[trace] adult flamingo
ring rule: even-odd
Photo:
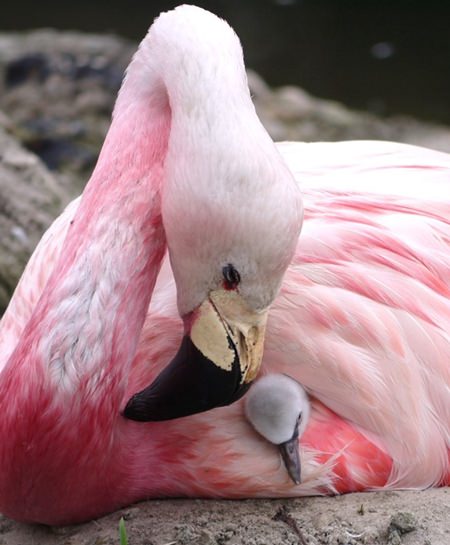
[[[144,40],[127,73],[100,159],[81,201],[75,201],[47,232],[31,259],[1,324],[0,429],[0,511],[16,519],[56,524],[92,518],[142,498],[180,495],[222,497],[290,496],[383,487],[425,487],[449,482],[450,233],[449,156],[399,144],[363,143],[284,145],[279,148],[303,187],[307,211],[304,231],[267,324],[263,370],[286,372],[304,385],[312,396],[311,422],[302,438],[302,485],[294,486],[279,463],[274,447],[260,438],[245,420],[241,402],[184,419],[144,424],[127,420],[121,413],[135,392],[145,389],[128,416],[143,418],[173,417],[170,384],[165,373],[152,391],[146,388],[170,360],[183,333],[177,313],[174,282],[166,259],[152,294],[165,249],[159,193],[163,181],[163,214],[178,291],[178,305],[205,372],[217,378],[214,365],[223,367],[223,382],[204,383],[215,393],[205,404],[191,395],[176,403],[176,413],[185,414],[238,397],[258,370],[265,309],[272,301],[299,234],[300,202],[283,161],[255,116],[247,90],[239,42],[227,25],[201,9],[184,6],[159,18]],[[185,354],[179,352],[170,372],[176,374]],[[205,329],[216,341],[205,346]]]

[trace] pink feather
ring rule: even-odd
[[[245,420],[242,402],[181,420],[143,424],[125,420],[119,413],[130,396],[148,384],[174,355],[183,331],[177,312],[175,287],[167,257],[161,221],[159,192],[171,124],[171,112],[165,101],[149,101],[139,90],[141,71],[130,71],[98,164],[81,200],[74,201],[43,237],[27,267],[0,325],[1,360],[0,391],[0,511],[18,520],[59,524],[89,519],[147,497],[178,496],[242,498],[299,496],[384,488],[420,488],[450,484],[450,155],[394,143],[352,142],[333,144],[283,144],[278,147],[304,192],[305,222],[296,253],[270,314],[262,372],[285,372],[303,384],[313,398],[311,420],[301,442],[303,483],[292,485],[272,445],[261,439]],[[140,67],[146,54],[145,45],[133,64]]]

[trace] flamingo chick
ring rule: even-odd
[[[268,441],[278,446],[280,453],[289,475],[295,484],[301,484],[301,467],[299,453],[299,440],[306,428],[310,413],[310,404],[306,391],[295,379],[283,374],[269,374],[256,381],[245,399],[245,413],[248,420],[257,432]]]

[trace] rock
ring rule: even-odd
[[[254,71],[250,69],[247,72],[248,84],[251,91],[252,97],[254,100],[256,99],[261,101],[272,96],[272,91],[268,85],[261,76]]]
[[[0,35],[0,108],[7,112],[14,124],[14,134],[26,147],[38,155],[50,169],[64,174],[60,183],[65,183],[73,196],[79,193],[89,177],[110,122],[112,107],[126,67],[136,46],[116,37],[88,35],[74,32],[57,32],[50,29],[25,33],[10,33]]]
[[[111,112],[124,71],[137,45],[117,37],[50,30],[40,30],[29,32],[0,34],[0,108],[7,112],[12,121],[14,134],[26,147],[38,155],[50,169],[63,175],[60,179],[73,196],[79,193],[89,177],[110,122]],[[287,86],[272,90],[260,76],[249,69],[248,74],[249,84],[258,114],[274,140],[290,140],[313,141],[359,139],[383,139],[407,142],[450,152],[450,130],[445,127],[416,121],[405,117],[381,118],[371,114],[353,111],[336,102],[315,98],[298,87]]]
[[[388,533],[387,542],[388,545],[401,545],[401,539],[400,534],[397,530],[393,529],[389,529]]]
[[[299,88],[288,86],[273,90],[263,86],[260,80],[253,75],[249,79],[250,87],[257,112],[273,139],[277,140],[320,141],[333,141],[359,139],[377,139],[403,142],[432,148],[450,153],[450,129],[444,126],[415,120],[404,116],[394,116],[390,118],[383,118],[364,112],[354,111],[337,102],[315,98]],[[254,84],[256,90],[251,89]]]
[[[0,316],[5,309],[13,290],[32,251],[47,227],[69,199],[68,195],[63,191],[53,176],[36,156],[23,148],[0,126],[0,284]],[[3,114],[0,118],[4,120]]]
[[[410,532],[416,529],[417,525],[416,521],[414,517],[411,513],[405,512],[399,512],[393,516],[391,520],[390,527],[396,530],[401,534],[405,534]]]

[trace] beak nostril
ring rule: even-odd
[[[251,346],[255,346],[257,344],[258,336],[258,329],[254,326],[252,326],[249,330],[247,336],[247,341]]]

